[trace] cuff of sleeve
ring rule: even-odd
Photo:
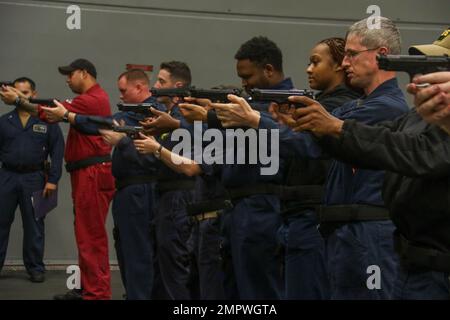
[[[341,135],[340,134],[339,140],[343,140],[347,134],[351,131],[355,123],[355,120],[352,120],[348,119],[343,121],[345,122],[343,123]]]
[[[132,139],[130,137],[126,136],[127,137],[122,138],[117,145],[117,147],[119,150],[123,150],[129,146],[132,142]]]
[[[76,114],[75,117],[75,125],[78,124],[84,123],[87,122],[86,119],[86,117],[82,115]]]
[[[342,127],[342,131],[339,137],[328,136],[328,135],[321,137],[317,137],[313,136],[314,138],[322,147],[326,149],[335,148],[339,148],[339,146],[343,145],[346,140],[348,139],[349,131],[352,130],[353,126],[354,126],[355,120],[344,120],[343,126]]]
[[[57,184],[59,179],[58,178],[53,176],[49,176],[47,182],[51,183],[56,185]]]
[[[351,119],[347,119],[346,121],[345,119],[342,127],[342,131],[339,137],[339,138],[328,137],[328,139],[333,140],[335,145],[337,143],[338,146],[343,145],[345,141],[349,139],[349,135],[350,135],[356,122],[356,120]]]
[[[279,125],[270,117],[263,115],[263,113],[260,114],[260,119],[258,129],[278,129],[279,127]]]
[[[207,115],[207,119],[208,127],[211,128],[223,128],[223,127],[220,121],[217,117],[217,115],[215,111],[213,110],[208,110]]]
[[[188,121],[183,118],[179,120],[180,122],[180,128],[189,130],[192,126],[192,124],[188,122]]]

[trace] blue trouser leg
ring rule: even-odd
[[[171,299],[164,285],[161,274],[159,264],[159,262],[157,250],[155,250],[156,255],[155,256],[154,270],[155,274],[154,279],[154,285],[152,295],[152,300],[169,300]]]
[[[19,203],[22,219],[24,232],[23,245],[23,256],[24,264],[28,272],[45,272],[45,267],[43,261],[45,242],[45,235],[44,218],[36,219],[35,217],[31,199],[33,191],[43,190],[45,182],[45,177],[43,172],[34,172],[36,173],[22,174],[20,176],[20,180],[21,190],[19,198]]]
[[[239,294],[241,299],[280,299],[282,296],[282,283],[281,258],[277,255],[278,247],[276,236],[281,223],[279,200],[276,196],[268,195],[255,195],[241,200],[236,203],[231,213],[231,240],[232,258]]]
[[[297,215],[292,215],[286,219],[280,231],[285,249],[285,299],[311,299],[318,300],[329,299],[329,287],[325,256],[325,244],[323,239],[317,228],[318,221],[314,212],[310,211]]]
[[[1,205],[0,216],[0,271],[4,264],[6,256],[7,248],[9,240],[9,235],[11,226],[14,220],[15,213],[19,200],[18,175],[7,171],[3,169],[0,169],[0,201]]]
[[[114,246],[116,253],[120,274],[123,286],[126,288],[126,276],[124,260],[123,254],[123,250],[118,226],[116,225],[116,221],[114,221],[114,226],[112,231],[114,242]],[[116,220],[116,218],[114,218],[114,212],[113,214],[113,219]]]
[[[199,222],[199,232],[197,256],[200,285],[200,298],[204,300],[215,300],[224,299],[225,295],[223,285],[223,273],[221,269],[220,246],[221,237],[219,231],[219,223],[218,218],[211,218]]]
[[[329,275],[332,299],[390,299],[392,295],[393,284],[396,274],[399,259],[394,250],[393,239],[393,232],[395,228],[391,221],[354,222],[346,224],[336,230],[327,240],[327,264]]]
[[[393,299],[406,300],[450,300],[450,282],[449,273],[433,271],[409,271],[402,269],[399,266],[397,276],[394,282]]]
[[[114,198],[113,207],[113,215],[115,224],[119,232],[121,251],[121,255],[123,260],[124,272],[126,281],[124,285],[126,289],[127,299],[132,300],[138,300],[151,299],[152,295],[154,273],[153,268],[154,258],[153,247],[153,243],[150,230],[153,214],[155,194],[155,188],[153,183],[147,184],[131,185],[117,192]]]
[[[170,298],[176,300],[186,300],[191,298],[189,287],[191,258],[190,260],[190,250],[188,243],[191,233],[191,223],[186,211],[186,207],[187,203],[192,202],[192,191],[171,191],[163,194],[160,198],[157,212],[155,218],[155,228],[158,264],[162,282]]]
[[[225,299],[230,300],[240,300],[239,296],[233,264],[231,253],[231,211],[223,211],[221,214],[219,222],[220,222],[220,247],[221,269],[224,277],[223,280],[223,284],[225,295]]]
[[[200,285],[199,264],[198,266],[199,260],[199,245],[200,233],[199,222],[192,217],[189,218],[192,220],[191,230],[191,234],[188,242],[188,246],[191,251],[190,255],[191,259],[189,280],[188,285],[190,291],[190,295],[192,300],[198,300],[202,299],[200,291]]]

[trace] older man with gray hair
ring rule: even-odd
[[[350,119],[338,118],[320,112],[320,107],[313,101],[303,101],[309,110],[300,114],[302,116],[296,124],[303,128],[309,128],[327,142],[326,150],[336,158],[362,168],[386,170],[382,193],[384,201],[396,228],[394,235],[395,248],[400,258],[400,264],[394,281],[387,282],[390,288],[394,282],[392,299],[450,299],[450,247],[450,209],[449,204],[450,184],[450,137],[444,123],[437,121],[440,112],[450,107],[447,97],[450,87],[450,72],[437,72],[416,77],[408,89],[415,97],[415,109],[392,121],[387,121],[373,125],[367,125]],[[416,49],[420,48],[421,53],[442,54],[448,53],[449,42],[444,46],[442,40],[449,34],[445,31],[434,45],[423,45],[410,48],[410,53],[417,53]],[[373,239],[373,243],[378,245],[372,253],[382,253],[386,248],[386,241]],[[386,258],[379,270],[386,275],[386,266],[391,265]],[[431,83],[429,88],[419,89],[416,84]],[[434,119],[430,111],[435,109],[438,114]],[[383,258],[383,254],[378,254],[379,258]]]

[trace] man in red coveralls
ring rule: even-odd
[[[81,273],[82,298],[88,300],[111,298],[109,257],[108,256],[108,242],[105,224],[110,203],[115,190],[113,177],[111,171],[111,147],[104,142],[101,136],[84,135],[78,131],[71,125],[67,138],[65,154],[66,168],[71,176],[72,194],[75,216],[75,233],[79,256],[79,265]],[[83,59],[77,59],[68,66],[58,68],[60,73],[67,76],[67,83],[73,92],[79,94],[72,102],[63,102],[64,107],[69,111],[63,116],[63,121],[73,120],[75,113],[89,115],[110,116],[111,112],[108,95],[96,81],[96,70],[93,64]],[[51,108],[43,108],[49,120],[57,121],[62,119],[51,112]],[[54,299],[65,299],[73,297],[73,291],[63,295],[57,295]]]
[[[73,92],[79,95],[71,101],[67,101],[62,103],[68,111],[63,115],[58,114],[50,108],[41,106],[32,105],[16,92],[10,89],[3,93],[10,100],[21,108],[33,114],[38,114],[41,119],[51,122],[62,121],[71,123],[66,143],[65,155],[66,167],[71,176],[72,191],[75,219],[75,235],[78,248],[82,290],[73,290],[61,295],[56,295],[53,299],[62,300],[82,300],[111,299],[109,256],[108,258],[108,242],[105,224],[110,203],[115,191],[114,181],[111,171],[111,147],[104,142],[101,136],[86,135],[79,132],[73,124],[76,113],[88,115],[110,116],[111,112],[108,95],[97,83],[96,78],[97,74],[94,65],[86,59],[77,59],[68,66],[58,68],[60,73],[67,76],[67,83]]]

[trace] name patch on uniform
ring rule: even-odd
[[[44,135],[47,131],[47,126],[42,124],[36,124],[34,125],[33,126],[33,132],[42,133],[44,133]]]

